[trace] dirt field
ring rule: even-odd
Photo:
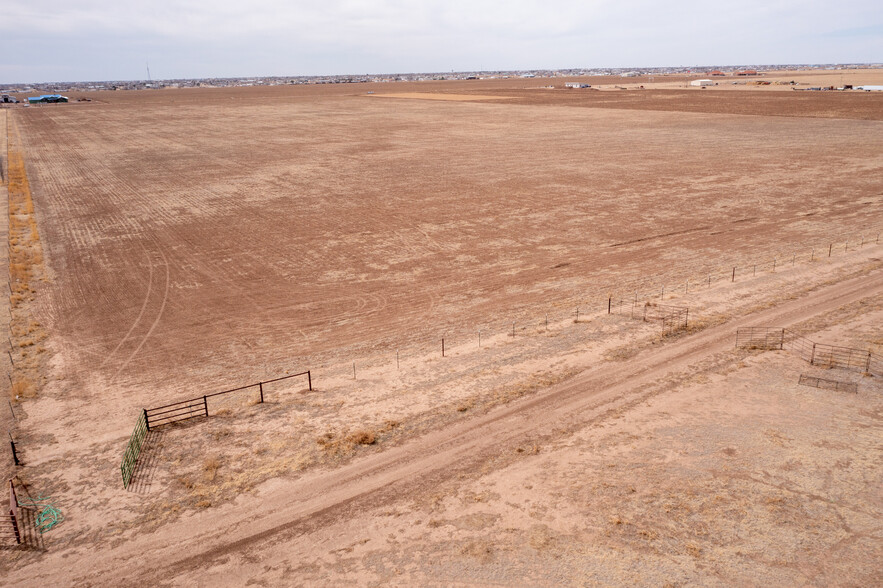
[[[794,327],[815,340],[883,352],[883,251],[877,237],[883,223],[883,96],[837,93],[690,92],[663,90],[583,93],[524,87],[524,79],[486,82],[221,89],[102,93],[94,103],[11,110],[10,150],[24,155],[43,257],[31,302],[12,311],[48,332],[38,395],[16,403],[16,432],[26,465],[17,470],[23,489],[57,499],[66,521],[29,548],[6,551],[0,567],[12,583],[113,583],[147,579],[178,584],[311,583],[683,584],[688,583],[870,583],[881,555],[881,377],[838,374],[860,385],[855,396],[796,385],[798,375],[820,371],[785,353],[733,351],[735,326],[763,324]],[[310,368],[316,389],[308,394],[302,381],[267,387],[264,405],[251,392],[211,406],[214,417],[152,431],[130,492],[122,489],[118,462],[141,409],[304,370]],[[659,326],[605,313],[610,295],[690,306],[691,332],[660,340]]]

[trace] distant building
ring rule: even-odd
[[[716,70],[709,73],[711,74],[708,75],[715,76],[725,76],[725,73],[721,72],[723,71]]]
[[[30,104],[49,103],[68,103],[68,98],[59,94],[47,94],[36,97],[28,97],[28,101]]]
[[[857,86],[855,89],[859,90],[868,91],[883,91],[883,86],[879,85],[865,85],[861,86]]]
[[[742,70],[744,71],[739,71],[734,75],[741,76],[755,76],[759,73],[755,70]]]
[[[690,82],[690,86],[699,87],[712,86],[716,85],[714,81],[709,79],[700,79],[698,80],[694,80]]]
[[[590,85],[576,82],[568,82],[564,84],[566,88],[582,89],[591,87]]]

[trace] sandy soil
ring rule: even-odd
[[[16,110],[13,117],[27,161],[48,276],[30,310],[49,331],[48,386],[16,408],[27,465],[18,472],[23,489],[57,498],[67,520],[44,537],[42,548],[11,551],[3,570],[12,583],[114,583],[132,577],[122,564],[137,559],[142,577],[179,583],[310,582],[635,583],[786,582],[797,571],[806,583],[868,579],[880,554],[879,377],[858,378],[860,393],[852,397],[796,386],[796,371],[814,369],[784,355],[733,351],[733,330],[742,323],[793,326],[824,341],[881,351],[880,226],[881,122],[878,102],[842,102],[832,111],[825,95],[799,118],[800,104],[758,100],[766,116],[689,112],[693,93],[664,111],[607,93],[606,104],[563,104],[554,92],[511,88],[506,102],[374,100],[336,88],[246,89],[105,94],[100,103]],[[152,432],[131,492],[121,490],[118,461],[140,409],[310,368],[317,390],[307,394],[302,382],[267,387],[265,405],[246,393],[210,407],[215,416]],[[659,339],[659,326],[605,313],[608,295],[690,306],[692,333]],[[727,93],[719,108],[736,112],[753,98],[750,93]],[[464,83],[445,88],[462,97]]]
[[[464,94],[449,94],[417,92],[407,92],[405,93],[393,93],[371,94],[376,97],[393,98],[408,98],[430,100],[455,101],[470,101],[497,100],[505,99],[494,95]]]

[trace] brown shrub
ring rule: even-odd
[[[32,398],[36,396],[36,387],[30,379],[26,378],[17,377],[13,382],[10,389],[10,394],[13,399],[24,398]]]
[[[362,429],[350,434],[346,439],[355,445],[371,445],[375,443],[376,439],[375,433],[373,431]]]
[[[210,482],[216,480],[217,472],[220,467],[220,460],[216,457],[212,456],[207,458],[204,462],[203,467],[203,471],[205,479]]]

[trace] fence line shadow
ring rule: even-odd
[[[21,542],[20,547],[27,550],[46,551],[42,533],[39,529],[37,520],[38,516],[38,510],[32,507],[18,505],[19,518],[18,523]],[[20,478],[16,477],[14,479],[18,481],[18,487],[29,500],[33,500],[33,497],[27,485]],[[19,503],[23,494],[18,493]]]
[[[127,490],[140,494],[147,494],[150,492],[154,478],[158,465],[159,458],[162,452],[161,442],[164,436],[164,432],[160,430],[151,430],[146,434],[140,454],[136,462],[134,471]]]
[[[46,551],[43,535],[37,527],[37,520],[38,512],[35,508],[19,506],[18,510],[19,514],[19,529],[21,540],[21,548],[29,550],[42,551]]]

